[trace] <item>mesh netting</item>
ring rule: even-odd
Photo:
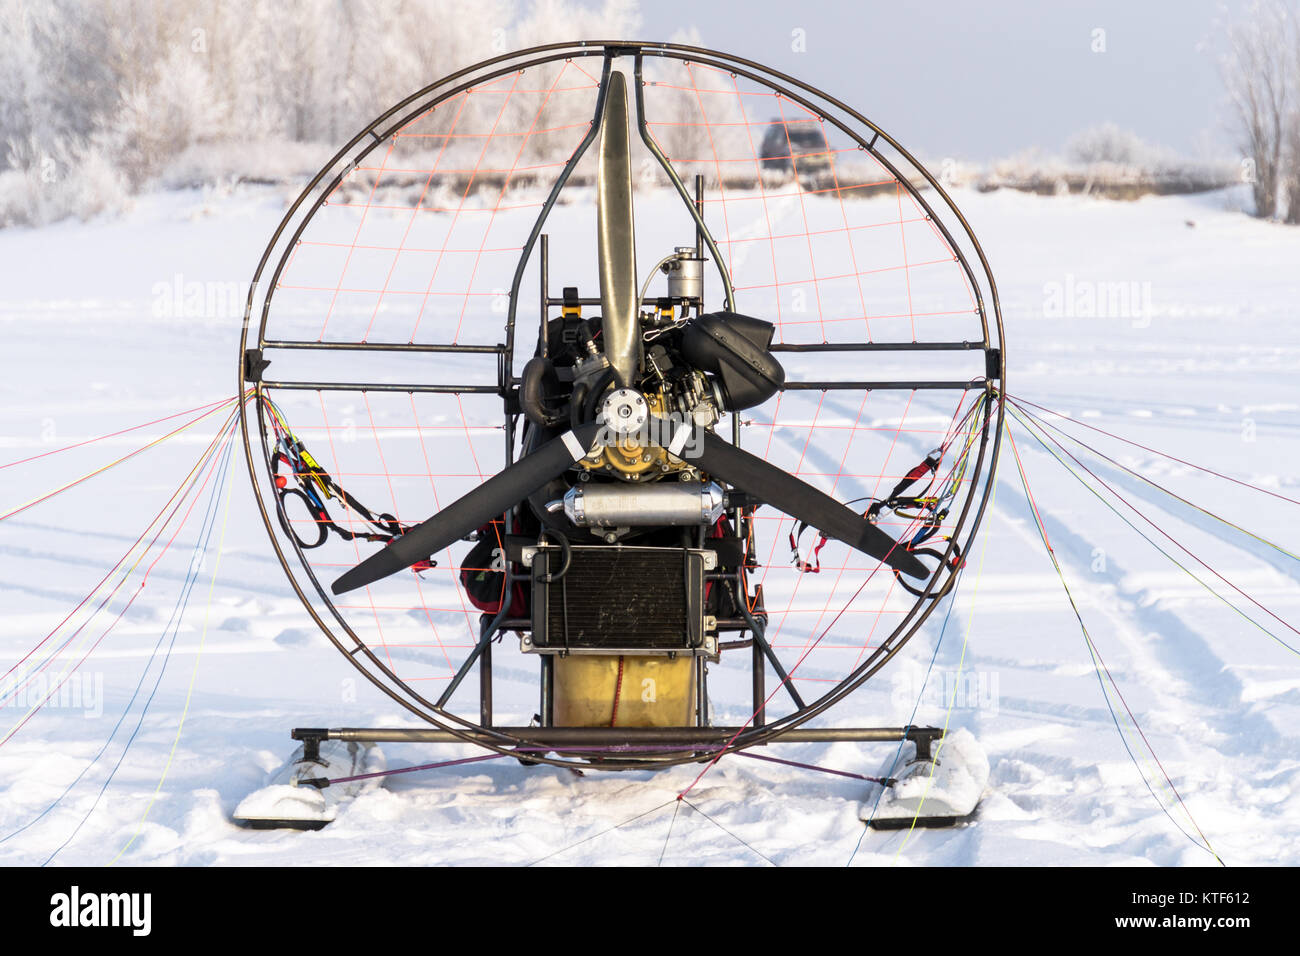
[[[503,369],[516,375],[533,352],[543,311],[539,247],[528,240],[554,186],[590,132],[601,79],[599,58],[576,56],[507,71],[437,95],[375,126],[358,144],[341,176],[324,180],[296,233],[286,234],[260,340],[374,347],[276,351],[272,379],[329,387],[265,389],[290,429],[337,482],[374,513],[388,512],[405,525],[421,521],[505,467],[510,435],[497,389]],[[988,413],[983,390],[932,386],[981,378],[988,335],[970,273],[922,196],[920,175],[873,148],[875,131],[858,123],[842,128],[788,94],[715,65],[656,56],[639,81],[647,134],[692,195],[701,176],[703,213],[735,292],[735,310],[772,321],[791,388],[739,417],[740,444],[860,511],[883,497],[932,450],[947,447],[931,487],[950,491],[948,533],[971,495],[983,494],[978,431]],[[808,530],[795,540],[802,571],[791,552],[792,519],[766,507],[758,511],[750,585],[761,584],[771,645],[808,700],[835,687],[897,634],[923,604],[873,559]],[[436,567],[402,573],[330,601],[340,620],[407,687],[434,700],[465,661],[479,634],[478,616],[459,581],[470,543],[435,554]],[[572,168],[541,228],[549,244],[548,289],[572,286],[596,297],[595,149]],[[676,247],[696,244],[696,225],[667,171],[635,133],[633,159],[639,280]],[[505,649],[495,666],[517,677],[496,699],[501,724],[525,723],[536,707],[536,659]],[[741,723],[751,714],[747,658],[731,669],[727,655],[709,671],[715,721]],[[330,535],[323,547],[301,552],[303,572],[325,585],[380,546]],[[976,350],[799,351],[801,346],[973,342]],[[723,273],[710,261],[704,281],[705,311],[723,308]],[[918,517],[885,513],[880,524],[896,539],[917,534]],[[366,522],[335,499],[330,515],[343,528],[363,532]],[[315,538],[314,517],[289,505],[287,517],[304,539]],[[478,351],[385,351],[389,346],[469,347]],[[476,704],[476,686],[453,699],[468,714]],[[772,717],[793,707],[785,696],[773,699]],[[799,389],[809,383],[863,383],[852,387]],[[650,283],[649,295],[665,294],[661,275]]]

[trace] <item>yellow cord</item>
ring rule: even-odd
[[[214,593],[222,558],[229,514],[231,494],[234,484],[227,472],[225,499],[223,506],[222,527],[205,609],[201,636],[175,737],[156,788],[138,823],[132,836],[108,865],[113,866],[137,839],[162,789],[176,752],[191,703],[199,666],[206,641]],[[226,443],[234,438],[232,432]]]
[[[955,706],[957,690],[961,683],[961,676],[977,603],[976,600],[988,549],[988,535],[985,535],[981,550],[980,561],[971,595],[971,609],[964,635],[958,667],[957,678],[954,683],[943,727],[943,733],[933,754],[930,770],[919,804],[903,840],[895,854],[891,865],[896,865],[904,849],[910,840],[922,811],[928,793],[933,783],[936,766],[946,739],[952,713]],[[993,510],[999,485],[995,480],[989,503],[989,510]]]

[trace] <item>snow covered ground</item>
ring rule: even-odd
[[[664,864],[1213,864],[1174,824],[1192,827],[1153,766],[1140,775],[1115,728],[1081,632],[1040,541],[1010,456],[915,719],[942,724],[959,669],[979,688],[952,710],[951,724],[972,730],[990,755],[991,779],[977,824],[952,831],[862,834],[860,782],[734,757],[713,768],[689,794],[700,813],[672,801],[700,770],[583,775],[500,760],[402,776],[357,800],[321,833],[245,832],[227,820],[236,803],[288,754],[290,726],[373,726],[399,717],[315,632],[273,558],[238,459],[231,463],[232,505],[206,629],[211,556],[200,572],[172,653],[129,751],[121,754],[159,672],[158,646],[195,549],[199,514],[80,671],[79,693],[26,719],[31,700],[21,696],[0,708],[0,862],[74,864],[234,864],[455,863]],[[1112,202],[1003,193],[955,195],[988,253],[1003,299],[1010,393],[1290,497],[1300,497],[1300,336],[1300,232],[1242,216],[1237,192]],[[20,459],[234,394],[241,288],[284,208],[278,190],[147,195],[125,219],[0,231],[0,311],[7,373],[0,383],[0,461]],[[1300,864],[1300,659],[1156,553],[1020,431],[1016,441],[1054,548],[1097,648],[1199,829],[1227,864]],[[212,436],[209,428],[132,459],[105,475],[0,522],[0,663],[17,662],[106,574]],[[1300,563],[1169,500],[1114,469],[1098,471],[1167,531],[1286,621],[1300,623]],[[1300,540],[1300,508],[1099,438],[1116,459],[1294,552]],[[939,636],[939,614],[895,662],[831,717],[847,724],[906,720]],[[139,445],[140,432],[0,471],[1,514]],[[869,775],[889,768],[891,746],[783,745],[780,755]],[[233,304],[225,318],[186,316],[183,285],[192,279],[231,284]],[[390,768],[467,755],[465,747],[384,746]],[[68,651],[75,661],[131,598],[125,589]],[[1298,634],[1259,611],[1255,616],[1291,646]],[[1119,282],[1130,295],[1125,307],[1106,297]]]

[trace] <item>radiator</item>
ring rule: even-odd
[[[705,552],[676,548],[614,546],[571,546],[567,571],[560,575],[564,552],[558,547],[540,547],[532,561],[532,646],[537,650],[653,652],[696,649],[704,643],[704,586]]]

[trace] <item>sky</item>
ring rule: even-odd
[[[983,160],[1009,156],[1034,147],[1058,153],[1073,133],[1107,121],[1131,130],[1149,142],[1197,159],[1236,156],[1217,60],[1225,24],[1241,17],[1247,0],[989,0],[926,0],[922,3],[836,0],[694,0],[641,0],[642,39],[668,39],[681,29],[696,27],[705,46],[754,59],[838,96],[922,156]]]

